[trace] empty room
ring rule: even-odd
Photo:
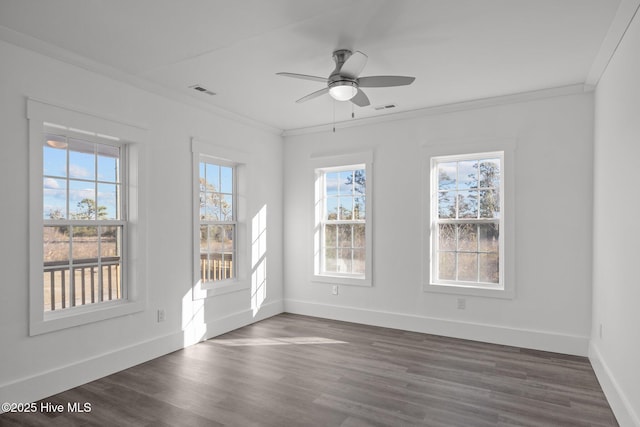
[[[2,210],[0,328],[0,426],[9,426],[517,426],[640,426],[640,282],[636,270],[640,229],[632,223],[640,210],[634,178],[640,157],[640,0],[182,0],[0,0],[0,120],[4,134],[0,170]]]

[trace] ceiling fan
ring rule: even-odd
[[[282,72],[276,73],[279,75],[325,83],[327,87],[300,98],[296,102],[301,103],[328,93],[337,101],[350,101],[354,104],[363,107],[371,105],[367,95],[362,91],[361,87],[389,87],[409,85],[414,81],[416,77],[400,76],[371,76],[359,77],[369,57],[360,51],[352,52],[346,49],[341,49],[333,52],[333,58],[336,64],[335,68],[328,78],[301,74]]]

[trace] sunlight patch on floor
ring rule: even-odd
[[[347,344],[347,342],[320,337],[283,337],[279,338],[249,338],[227,339],[216,339],[209,341],[212,343],[227,346],[261,346],[284,345],[298,345],[321,344]]]

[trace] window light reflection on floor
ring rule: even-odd
[[[227,339],[214,339],[210,341],[212,343],[227,346],[260,346],[283,345],[297,345],[320,344],[347,344],[347,342],[320,337],[289,337],[265,338],[259,337],[261,338],[249,338]]]

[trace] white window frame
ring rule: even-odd
[[[192,161],[193,243],[192,247],[193,255],[193,299],[201,299],[244,290],[250,288],[250,280],[248,276],[249,262],[249,239],[247,231],[247,219],[246,196],[248,178],[247,173],[250,157],[247,153],[237,150],[206,142],[192,137]],[[200,240],[200,195],[199,168],[201,162],[225,166],[233,168],[233,221],[220,223],[231,223],[235,224],[233,277],[224,280],[206,281],[201,281]]]
[[[445,144],[427,144],[422,147],[423,155],[423,219],[424,227],[423,250],[423,291],[430,292],[511,299],[515,297],[515,260],[514,203],[515,189],[514,164],[516,141],[509,139],[501,140],[479,139],[472,141],[450,141]],[[456,161],[486,159],[499,157],[501,161],[500,186],[500,216],[497,220],[499,227],[499,283],[478,283],[438,279],[437,250],[438,239],[437,184],[437,161]],[[495,222],[495,219],[489,220],[476,219],[459,221],[476,223]]]
[[[141,189],[147,186],[143,179],[144,161],[144,143],[147,137],[146,129],[136,125],[102,117],[75,109],[29,98],[27,102],[27,116],[29,123],[29,195],[30,199],[29,220],[29,246],[30,250],[29,287],[30,335],[36,335],[143,311],[146,307],[146,271],[145,222],[146,211]],[[90,141],[105,143],[115,140],[125,141],[120,146],[128,160],[121,166],[123,201],[122,206],[126,208],[122,241],[122,299],[114,300],[44,312],[43,271],[43,227],[45,223],[43,216],[43,138],[47,124],[56,124],[69,135],[75,135]],[[112,222],[106,220],[105,225]]]
[[[372,286],[372,261],[373,257],[372,250],[372,224],[373,152],[368,152],[361,153],[330,155],[312,155],[311,165],[313,169],[313,203],[314,209],[313,230],[312,281],[316,282],[360,286]],[[324,239],[323,228],[325,214],[326,184],[324,180],[325,174],[330,172],[350,170],[364,169],[366,175],[365,196],[365,221],[345,221],[351,223],[363,223],[365,227],[365,269],[364,274],[354,273],[325,272],[323,268],[323,243]]]

